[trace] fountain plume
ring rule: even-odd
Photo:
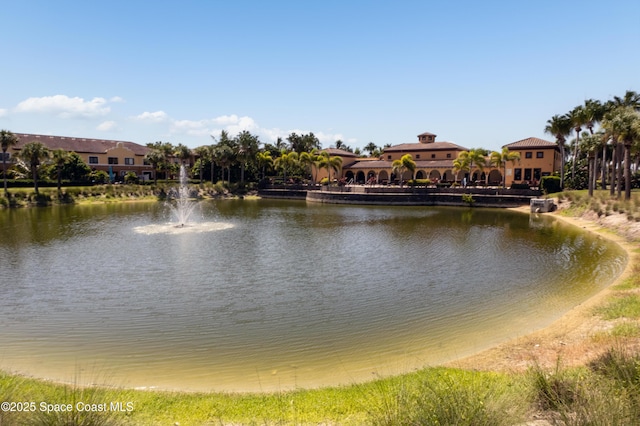
[[[189,219],[196,205],[196,203],[190,199],[190,193],[188,185],[188,177],[186,167],[182,164],[180,167],[180,173],[179,186],[177,190],[172,191],[172,202],[170,202],[171,209],[173,216],[175,219],[178,227],[184,227],[189,223]]]

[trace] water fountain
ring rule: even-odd
[[[216,231],[231,228],[234,224],[219,222],[206,222],[194,221],[192,215],[198,203],[192,199],[188,183],[188,175],[186,166],[181,165],[180,170],[179,188],[170,190],[168,197],[169,199],[167,203],[170,209],[172,216],[172,222],[161,224],[152,224],[144,226],[135,227],[133,231],[143,234],[175,234],[194,233]]]
[[[181,164],[180,169],[179,185],[178,189],[170,192],[170,197],[175,202],[169,202],[170,207],[177,224],[176,227],[183,227],[188,225],[190,216],[195,208],[196,203],[190,199],[190,191],[188,185],[188,174],[185,166]]]

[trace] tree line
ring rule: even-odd
[[[638,173],[640,158],[640,95],[634,91],[627,91],[623,97],[615,96],[606,102],[590,99],[565,114],[556,114],[547,121],[545,132],[554,136],[559,148],[562,161],[561,174],[561,182],[563,186],[573,189],[587,189],[591,197],[598,183],[604,191],[609,186],[610,194],[621,198],[623,189],[625,199],[630,199],[632,184],[632,172]],[[574,138],[567,143],[567,139],[573,134]]]
[[[230,137],[227,131],[222,131],[219,137],[212,137],[212,143],[190,150],[182,145],[175,147],[170,143],[160,141],[146,145],[151,149],[145,159],[154,169],[158,173],[164,174],[165,178],[177,172],[177,168],[191,157],[195,158],[191,173],[193,177],[197,176],[202,183],[206,179],[214,183],[219,180],[229,184],[233,181],[243,185],[248,181],[256,182],[267,177],[268,172],[280,173],[284,182],[287,178],[300,177],[316,181],[315,171],[325,168],[329,174],[338,172],[342,163],[341,157],[329,155],[326,151],[322,151],[320,141],[313,133],[303,134],[291,133],[285,140],[278,138],[275,143],[265,143],[262,147],[258,136],[242,130],[236,137]],[[179,162],[173,160],[177,158]]]
[[[626,200],[630,198],[634,171],[637,179],[640,160],[640,94],[628,90],[623,96],[604,101],[589,99],[565,114],[556,114],[547,121],[544,131],[555,137],[562,161],[560,172],[561,186],[573,189],[587,188],[591,196],[597,185],[621,197],[624,190]],[[258,136],[244,130],[232,138],[225,130],[217,137],[212,137],[212,143],[191,150],[186,145],[160,141],[146,144],[149,150],[144,160],[155,170],[154,179],[157,183],[158,174],[168,179],[177,174],[180,164],[192,164],[191,176],[214,183],[219,180],[229,184],[233,181],[244,185],[246,181],[255,182],[270,176],[281,176],[284,182],[301,177],[315,183],[317,170],[327,169],[329,183],[339,175],[343,160],[323,150],[318,139],[313,133],[303,134],[292,133],[285,139],[279,138],[273,143],[261,143]],[[40,142],[29,142],[22,148],[10,171],[15,179],[32,177],[37,194],[37,179],[44,177],[57,181],[59,191],[63,180],[94,182],[107,182],[109,177],[104,171],[91,170],[78,154],[60,149],[50,150]],[[505,148],[500,152],[477,148],[462,152],[453,161],[453,172],[467,171],[471,177],[476,170],[482,172],[489,167],[503,168],[503,187],[506,163],[519,161],[517,154]],[[11,131],[1,130],[0,134],[4,187],[7,195],[7,150],[18,143],[18,138]],[[401,175],[407,170],[415,173],[415,162],[409,154],[392,163],[392,172]],[[385,148],[370,142],[362,149],[372,157],[379,157]],[[334,143],[335,148],[361,155],[360,148],[353,149],[339,140]],[[128,176],[124,179],[136,180],[137,176]]]

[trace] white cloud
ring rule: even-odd
[[[72,98],[65,95],[54,95],[56,96],[35,97],[31,97],[19,103],[15,109],[18,112],[52,113],[61,118],[88,117],[104,116],[110,112],[110,108],[104,98],[96,97],[89,101],[85,101],[83,98],[77,97]]]
[[[173,120],[170,131],[173,134],[186,134],[192,136],[207,136],[210,132],[208,125],[208,120]]]
[[[125,101],[122,97],[116,96],[113,97],[108,100],[113,103],[118,103],[125,102]]]
[[[8,114],[8,110],[6,109],[4,109],[0,108],[0,117],[5,116]]]
[[[104,121],[96,127],[97,130],[102,131],[108,131],[117,129],[117,123],[114,121]]]
[[[158,123],[159,122],[163,122],[169,120],[168,115],[163,111],[157,111],[155,112],[145,112],[137,116],[132,117],[132,119],[139,121],[154,122]]]
[[[202,143],[210,143],[209,136],[218,137],[223,130],[233,137],[245,130],[259,136],[263,142],[275,142],[279,136],[285,140],[290,133],[306,134],[311,131],[298,129],[283,130],[278,128],[263,128],[252,118],[248,116],[240,116],[233,114],[198,120],[178,120],[171,117],[163,111],[146,112],[130,118],[136,121],[158,124],[168,125],[168,136],[178,139],[182,136],[195,138]],[[345,139],[344,134],[336,133],[313,132],[323,146],[327,147],[335,144],[338,139],[348,144],[357,143],[356,139]]]

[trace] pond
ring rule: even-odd
[[[490,209],[314,205],[296,201],[250,200],[201,201],[194,214],[196,223],[183,229],[165,226],[171,216],[165,204],[152,202],[14,209],[0,212],[0,259],[2,263],[0,287],[0,365],[2,369],[60,381],[91,383],[103,377],[116,386],[188,390],[265,391],[347,384],[411,370],[464,356],[545,326],[610,283],[623,270],[627,257],[618,245],[547,217]]]

